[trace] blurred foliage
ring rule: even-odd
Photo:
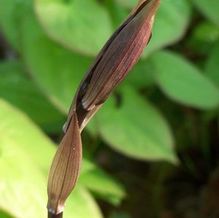
[[[219,123],[219,112],[219,1],[195,0],[162,0],[155,22],[152,39],[141,59],[124,82],[114,93],[93,119],[85,131],[84,138],[84,159],[80,178],[76,189],[71,196],[66,208],[65,217],[86,218],[90,217],[101,218],[103,215],[94,197],[116,206],[129,194],[116,178],[106,172],[96,163],[98,151],[106,144],[123,156],[143,161],[165,161],[175,164],[181,162],[191,170],[196,175],[197,171],[194,161],[185,151],[190,147],[198,147],[209,166],[210,144],[214,141],[209,134],[208,129],[212,121]],[[0,217],[32,218],[46,217],[46,183],[48,168],[55,150],[55,143],[58,143],[61,136],[61,129],[76,89],[80,81],[104,43],[127,15],[138,0],[18,0],[0,0],[0,57],[0,193]],[[113,211],[110,217],[131,217],[125,212],[117,212]]]

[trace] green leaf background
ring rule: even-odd
[[[0,32],[7,43],[12,53],[0,60],[0,205],[0,217],[33,218],[46,217],[46,186],[48,169],[61,136],[61,130],[74,94],[81,80],[100,49],[116,28],[125,18],[137,1],[133,0],[109,0],[105,1],[89,0],[22,0],[18,1],[10,0],[0,0]],[[174,129],[176,120],[181,120],[172,113],[172,109],[179,110],[183,108],[196,110],[200,113],[218,113],[219,99],[219,34],[218,30],[219,20],[219,6],[218,1],[194,0],[162,0],[155,21],[152,40],[144,52],[140,61],[133,69],[123,83],[112,95],[93,119],[85,131],[91,138],[101,142],[97,147],[97,151],[104,148],[103,144],[108,146],[116,152],[129,158],[149,162],[169,162],[175,164],[180,162],[177,155],[178,144],[183,144],[178,138],[178,132]],[[86,218],[90,217],[101,218],[103,215],[95,198],[101,199],[117,207],[121,204],[122,200],[129,197],[126,190],[119,180],[110,175],[94,162],[96,157],[94,153],[84,157],[78,186],[72,194],[66,206],[65,217]],[[192,25],[197,16],[201,20],[197,26]],[[196,61],[194,52],[201,56],[200,61]],[[85,145],[85,150],[89,152],[89,147]]]

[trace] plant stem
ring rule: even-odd
[[[63,217],[63,213],[58,214],[54,214],[50,212],[48,212],[48,218],[62,218]]]

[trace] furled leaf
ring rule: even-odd
[[[148,102],[142,98],[129,87],[124,86],[122,90],[121,98],[117,104],[113,97],[108,100],[102,109],[98,112],[96,121],[98,126],[98,129],[102,137],[111,147],[127,156],[143,160],[167,160],[173,162],[177,161],[175,155],[173,148],[174,143],[172,135],[168,125],[160,113]]]
[[[48,164],[54,151],[54,147],[52,143],[31,121],[27,116],[0,99],[0,117],[1,121],[0,126],[0,179],[0,190],[1,194],[0,201],[0,209],[8,212],[18,218],[33,218],[46,217],[46,211],[45,207],[47,199],[46,192],[46,177],[44,172],[48,170]],[[65,217],[70,218],[73,213],[75,218],[87,218],[91,216],[94,217],[101,218],[102,216],[95,202],[88,192],[84,188],[80,186],[74,192],[70,198],[70,202],[67,206],[69,209],[65,212]]]
[[[193,65],[180,56],[176,54],[169,52],[156,52],[152,57],[155,67],[157,75],[157,80],[158,84],[162,90],[167,96],[176,101],[183,104],[197,108],[202,109],[211,109],[217,107],[219,104],[219,91],[210,80],[206,77]]]
[[[81,164],[82,154],[82,147],[80,131],[79,125],[76,113],[73,113],[71,120],[69,124],[69,127],[65,133],[59,145],[53,160],[49,173],[48,186],[47,191],[48,189],[48,202],[47,207],[49,212],[53,214],[58,214],[62,212],[65,204],[65,202],[75,186],[78,178]]]
[[[60,129],[60,123],[64,122],[63,117],[60,112],[55,109],[54,107],[47,99],[34,83],[28,77],[24,72],[25,70],[21,64],[17,61],[5,61],[0,63],[0,96],[8,101],[18,107],[25,112],[37,123],[43,127],[45,127],[47,131],[56,129]]]
[[[207,17],[212,21],[219,26],[219,12],[218,14],[219,8],[219,1],[217,0],[213,0],[209,1],[205,0],[192,0],[199,10]]]
[[[219,40],[215,45],[215,46],[208,59],[206,65],[206,76],[208,76],[212,81],[214,83],[218,86],[218,90],[219,88]]]
[[[60,143],[52,163],[49,174],[48,187],[48,202],[47,206],[49,214],[61,214],[64,210],[65,202],[75,186],[79,173],[82,155],[81,132],[89,120],[101,106],[109,96],[114,88],[122,81],[129,71],[135,64],[138,60],[145,46],[150,39],[155,14],[159,4],[160,0],[153,0],[148,2],[144,1],[136,7],[129,17],[124,22],[112,35],[98,55],[93,64],[78,88],[69,112],[67,121],[64,127],[64,135]]]
[[[107,39],[112,31],[109,15],[104,7],[99,4],[97,0],[79,0],[63,1],[57,0],[53,1],[43,0],[37,0],[35,5],[37,14],[41,23],[43,27],[50,37],[64,45],[66,47],[83,54],[94,55],[100,50],[104,43]]]
[[[68,115],[68,119],[65,126],[69,126],[71,118],[75,112],[77,113],[80,130],[84,128],[91,118],[99,109],[115,88],[122,82],[129,72],[139,59],[145,47],[150,39],[154,18],[156,11],[159,6],[159,0],[153,0],[149,2],[144,1],[136,7],[130,15],[113,34],[106,43],[96,58],[88,72],[83,79],[74,97],[74,100]]]

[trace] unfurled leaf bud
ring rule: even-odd
[[[81,139],[80,132],[77,119],[77,115],[74,113],[71,118],[70,125],[59,146],[55,156],[53,160],[52,166],[50,170],[49,176],[48,187],[48,211],[53,214],[60,214],[63,210],[65,201],[71,192],[75,185],[78,177],[79,172],[82,153]]]
[[[137,7],[132,12],[126,21],[118,28],[105,45],[97,57],[94,63],[83,80],[76,94],[69,113],[67,122],[64,127],[64,136],[53,161],[49,176],[48,189],[48,206],[49,214],[57,214],[62,213],[65,201],[75,185],[79,171],[81,159],[81,142],[80,133],[90,119],[97,111],[113,90],[124,78],[138,60],[146,44],[149,42],[155,14],[159,4],[159,0],[140,0]]]
[[[105,45],[97,57],[94,63],[91,67],[78,90],[72,107],[77,109],[79,124],[81,131],[89,120],[100,107],[102,103],[106,100],[113,90],[124,78],[138,60],[145,46],[150,41],[152,26],[153,26],[154,16],[159,5],[159,0],[141,0],[126,21],[118,28]]]
[[[88,86],[84,95],[82,98],[82,104],[85,110],[89,110],[98,105],[103,103],[112,91],[124,78],[139,58],[145,46],[148,42],[150,38],[154,18],[154,14],[158,4],[159,0],[150,0],[148,1],[144,1],[137,9],[128,19],[116,32],[110,39],[107,44],[102,51],[99,57],[90,72],[91,76]]]

